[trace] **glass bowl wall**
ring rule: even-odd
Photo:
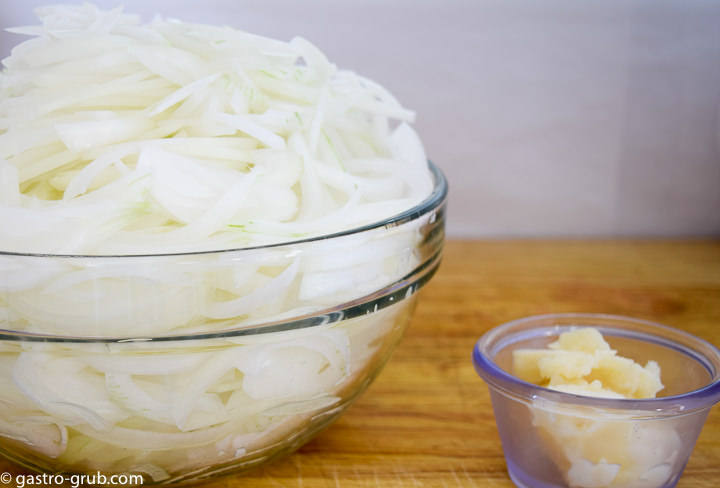
[[[417,290],[431,278],[441,260],[447,184],[441,172],[431,165],[435,178],[434,192],[419,205],[392,219],[334,235],[263,247],[213,252],[140,256],[69,256],[0,253],[0,453],[11,461],[35,472],[54,473],[142,474],[145,483],[181,483],[253,467],[301,446],[340,415],[376,377],[402,336],[417,303]]]

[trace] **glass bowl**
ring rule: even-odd
[[[668,488],[676,485],[690,456],[711,407],[720,400],[720,350],[703,340],[674,328],[627,317],[596,314],[558,314],[528,317],[501,325],[482,336],[473,349],[473,362],[476,370],[488,386],[509,474],[516,486],[531,488]],[[654,399],[617,399],[582,396],[553,390],[522,381],[512,375],[512,351],[522,348],[544,348],[562,333],[576,326],[595,326],[618,354],[643,364],[652,359],[660,365],[664,387]]]
[[[447,183],[441,172],[431,164],[435,182],[433,192],[423,203],[391,219],[333,235],[270,246],[213,252],[136,256],[67,256],[0,253],[0,454],[14,463],[38,473],[142,474],[144,485],[193,482],[225,473],[249,469],[301,446],[340,415],[373,381],[397,345],[415,309],[418,289],[430,279],[440,263],[443,244]]]

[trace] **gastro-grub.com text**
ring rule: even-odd
[[[74,488],[79,488],[86,485],[129,486],[138,486],[143,484],[143,476],[139,474],[120,474],[106,475],[101,473],[64,475],[58,474],[20,474],[8,477],[9,473],[4,473],[0,479],[5,485],[14,479],[17,488],[24,488],[28,486],[59,486],[65,483],[69,483]]]

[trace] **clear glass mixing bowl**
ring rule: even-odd
[[[418,289],[428,282],[440,263],[443,244],[447,183],[440,170],[431,165],[435,180],[434,191],[424,202],[394,218],[338,234],[269,246],[212,252],[137,256],[67,256],[0,253],[0,453],[9,460],[37,473],[142,474],[145,483],[181,483],[248,469],[301,446],[340,415],[374,380],[398,343],[415,309]]]

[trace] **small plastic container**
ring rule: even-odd
[[[708,342],[677,329],[629,317],[595,314],[557,314],[528,317],[498,326],[481,337],[474,348],[473,361],[476,370],[488,386],[510,477],[519,488],[670,488],[676,486],[712,406],[720,400],[720,351]],[[544,348],[563,332],[579,326],[590,326],[598,329],[618,355],[630,358],[643,365],[650,359],[660,364],[663,388],[654,399],[610,399],[576,395],[552,390],[520,380],[512,374],[512,351],[521,348]]]

